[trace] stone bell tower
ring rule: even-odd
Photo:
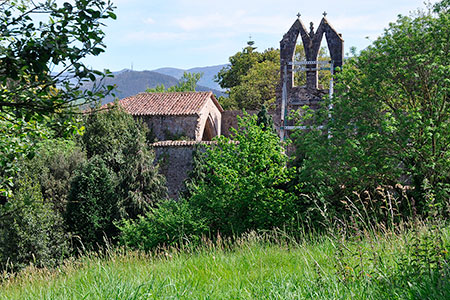
[[[295,127],[286,120],[288,111],[300,109],[303,105],[307,105],[313,109],[317,107],[323,96],[328,93],[332,94],[332,81],[329,91],[320,88],[318,84],[318,70],[329,70],[333,75],[337,67],[341,67],[343,62],[343,40],[341,35],[331,26],[326,18],[325,12],[316,32],[311,21],[309,31],[308,31],[301,20],[299,13],[296,20],[280,42],[280,84],[277,91],[276,112],[280,117],[278,127],[280,132],[280,136],[284,138],[287,132]],[[326,39],[331,59],[329,62],[317,61],[322,39],[324,34]],[[300,62],[294,62],[294,58],[297,42],[299,35],[305,50],[306,61]],[[306,86],[294,86],[294,72],[306,72]],[[321,67],[325,64],[329,67]]]

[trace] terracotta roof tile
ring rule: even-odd
[[[152,144],[150,144],[154,147],[176,147],[191,146],[200,144],[203,145],[216,145],[218,141],[194,141],[178,140],[174,141],[170,140],[165,140],[167,141],[159,141]],[[239,141],[229,141],[229,143],[235,144],[239,144]]]
[[[130,114],[139,116],[142,115],[190,115],[199,114],[201,110],[210,97],[222,113],[223,110],[212,92],[167,92],[165,93],[142,93],[119,100],[119,104]]]
[[[217,142],[213,141],[186,141],[180,140],[176,141],[169,140],[165,141],[162,141],[156,142],[151,145],[154,147],[172,147],[176,146],[180,147],[187,146],[191,146],[199,144],[206,145],[217,144]]]

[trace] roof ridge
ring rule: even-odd
[[[128,112],[133,115],[196,115],[200,114],[201,110],[209,99],[211,99],[222,113],[222,110],[215,97],[212,91],[188,91],[186,92],[143,92],[118,100],[119,104]]]

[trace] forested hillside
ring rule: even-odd
[[[156,88],[158,86],[163,85],[166,87],[171,87],[177,85],[181,76],[178,78],[153,71],[134,71],[126,69],[121,71],[112,73],[113,77],[108,77],[101,81],[99,80],[94,83],[114,86],[118,87],[113,91],[115,98],[112,94],[106,96],[102,101],[103,105],[105,103],[112,102],[116,98],[120,99],[138,94],[148,89]],[[226,93],[206,87],[199,84],[196,88],[197,91],[212,91],[217,97],[224,96]],[[84,89],[88,90],[92,88],[93,83],[89,83],[84,86]]]
[[[215,77],[219,72],[223,68],[228,65],[224,64],[222,65],[211,66],[203,67],[199,67],[191,68],[186,70],[174,68],[161,68],[153,70],[152,71],[167,75],[172,76],[178,79],[182,77],[184,72],[195,73],[199,73],[203,74],[201,78],[198,83],[201,86],[207,87],[214,90],[223,91],[219,84],[215,81]]]

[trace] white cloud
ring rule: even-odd
[[[331,20],[334,27],[339,29],[339,31],[353,30],[356,31],[374,31],[372,30],[380,31],[383,27],[387,25],[387,21],[383,19],[377,18],[373,16],[355,16],[353,17],[336,17]]]
[[[174,22],[177,26],[186,31],[191,31],[204,29],[208,28],[229,27],[233,25],[233,21],[232,18],[227,18],[217,13],[213,14],[198,16],[188,16],[176,19]]]
[[[127,41],[136,42],[152,42],[159,41],[184,40],[188,40],[192,38],[191,34],[187,33],[167,32],[151,32],[140,31],[136,32],[130,33],[124,37]]]
[[[149,17],[145,19],[142,21],[146,24],[155,24],[156,22],[153,18]]]
[[[279,15],[267,16],[255,16],[249,15],[245,10],[238,10],[233,13],[228,15],[216,13],[212,14],[191,16],[187,16],[175,19],[173,22],[177,27],[185,31],[191,31],[189,32],[205,30],[210,32],[214,30],[219,31],[219,30],[224,31],[242,32],[265,33],[276,33],[288,29],[287,24],[290,22],[286,18]]]

